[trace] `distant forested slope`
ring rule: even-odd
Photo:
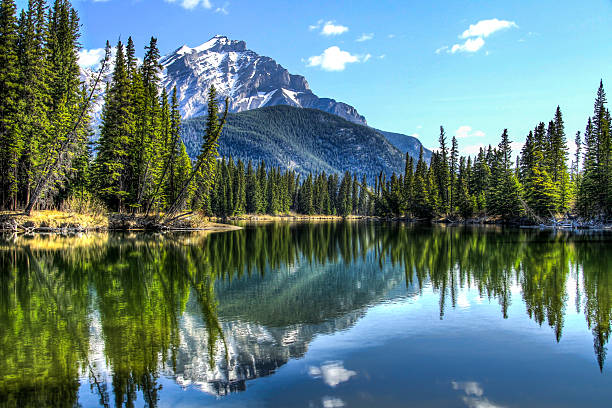
[[[227,115],[228,120],[219,141],[219,153],[224,156],[231,156],[236,159],[257,161],[265,160],[266,164],[295,170],[303,174],[311,172],[343,173],[347,171],[372,178],[382,171],[386,174],[403,172],[404,166],[405,154],[392,144],[379,132],[369,127],[355,124],[339,117],[319,110],[298,108],[287,106],[274,106]],[[182,136],[187,148],[188,153],[193,159],[198,154],[205,128],[206,117],[198,117],[184,121],[182,128]]]

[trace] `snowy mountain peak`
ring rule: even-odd
[[[230,98],[230,112],[238,112],[267,106],[286,105],[318,109],[335,114],[356,123],[366,124],[365,118],[359,114],[352,106],[326,98],[320,98],[311,91],[304,76],[290,74],[287,70],[271,58],[259,55],[248,49],[244,41],[234,40],[222,35],[217,35],[193,49],[185,45],[160,60],[164,70],[163,84],[170,91],[176,86],[179,99],[182,116],[188,118],[205,114],[208,88],[214,85],[222,101],[226,96]]]

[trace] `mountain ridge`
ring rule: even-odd
[[[313,108],[337,115],[355,123],[367,125],[367,121],[354,107],[330,98],[320,98],[312,92],[305,77],[292,74],[270,57],[262,56],[247,48],[245,41],[231,39],[222,35],[216,35],[205,43],[193,48],[183,45],[171,53],[161,58],[160,63],[163,69],[162,85],[169,91],[176,86],[182,118],[187,119],[205,114],[208,89],[214,84],[221,100],[228,96],[230,102],[229,111],[233,113],[269,106],[284,105],[306,108]]]
[[[353,123],[335,115],[315,109],[278,105],[228,115],[227,122],[219,139],[219,155],[256,163],[263,159],[267,165],[293,170],[303,175],[324,171],[328,174],[339,174],[347,171],[360,175],[366,175],[370,182],[381,172],[389,176],[394,172],[399,175],[404,169],[406,154],[392,144],[379,132],[370,127]],[[183,121],[181,136],[187,148],[188,154],[193,158],[197,156],[205,129],[205,115]]]

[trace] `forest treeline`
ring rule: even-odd
[[[279,167],[266,171],[263,161],[255,169],[250,161],[246,166],[239,160],[223,159],[218,163],[208,203],[205,207],[212,214],[226,216],[248,213],[275,214],[293,211],[302,214],[313,214],[403,216],[430,218],[447,215],[467,218],[477,216],[525,217],[540,220],[575,212],[585,218],[604,218],[612,215],[612,144],[610,136],[610,120],[603,83],[600,83],[594,105],[594,114],[588,119],[584,136],[578,131],[575,136],[576,152],[570,161],[567,138],[561,108],[557,108],[548,124],[541,122],[527,136],[525,144],[515,160],[508,131],[504,129],[499,145],[482,148],[475,157],[460,156],[457,139],[453,136],[449,145],[444,128],[440,127],[439,146],[428,163],[424,158],[422,149],[416,161],[407,153],[404,174],[387,176],[381,172],[376,178],[373,186],[367,186],[367,175],[358,176],[347,172],[340,178],[337,174],[327,175],[323,172],[301,177],[294,171],[282,171]]]
[[[536,220],[573,212],[585,218],[604,218],[612,215],[612,149],[610,117],[602,82],[597,92],[593,112],[583,133],[576,133],[576,154],[570,159],[561,108],[557,108],[552,121],[539,123],[529,135],[515,162],[508,131],[504,130],[499,145],[482,149],[475,157],[461,156],[455,136],[449,144],[444,129],[440,127],[439,148],[428,161],[421,156],[416,160],[406,153],[405,174],[327,174],[323,172],[300,176],[296,171],[228,158],[217,160],[217,142],[228,112],[221,116],[215,88],[210,88],[205,130],[201,133],[201,149],[195,160],[190,159],[180,135],[181,122],[175,90],[169,95],[160,83],[161,69],[157,40],[152,37],[139,64],[132,39],[115,44],[113,72],[107,78],[103,71],[110,61],[111,47],[107,42],[106,56],[94,76],[84,81],[78,63],[79,39],[79,18],[69,1],[30,0],[18,16],[14,0],[0,0],[0,203],[3,210],[59,209],[98,210],[139,214],[154,212],[174,214],[181,210],[198,210],[208,215],[231,216],[246,213],[277,214],[290,212],[312,214],[404,216],[426,218],[445,216],[475,216],[528,217]],[[105,86],[98,140],[91,142],[93,109],[98,82]]]

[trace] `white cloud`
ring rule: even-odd
[[[105,48],[98,48],[96,49],[83,49],[79,51],[78,56],[78,64],[83,68],[92,68],[96,66],[101,61],[105,54]]]
[[[318,20],[316,24],[311,25],[310,24],[308,28],[312,31],[320,28],[324,21],[324,20],[320,19],[322,20]]]
[[[470,38],[466,40],[464,44],[454,44],[451,48],[449,52],[453,54],[457,52],[476,52],[484,46],[485,42],[480,36],[476,38]]]
[[[323,26],[321,32],[322,35],[329,36],[333,36],[342,34],[348,31],[350,29],[347,27],[342,25],[336,24],[332,21],[327,21]]]
[[[481,148],[486,148],[486,147],[483,143],[479,143],[477,144],[460,147],[460,152],[466,155],[473,156],[477,155],[479,152]]]
[[[354,371],[345,369],[342,361],[331,361],[323,364],[320,368],[313,366],[309,367],[309,375],[315,378],[321,378],[322,376],[324,382],[331,387],[335,387],[339,384],[347,381],[354,376],[358,374]]]
[[[218,7],[215,9],[215,13],[219,13],[221,14],[228,15],[229,14],[228,10],[229,2],[225,2],[222,7]]]
[[[518,25],[514,21],[500,20],[494,17],[493,19],[483,20],[480,21],[475,24],[471,24],[468,29],[463,32],[460,38],[465,39],[472,37],[487,37],[495,32],[505,29],[512,28],[518,28]]]
[[[386,58],[386,54],[382,54],[376,57],[379,59],[384,59]]]
[[[458,382],[452,381],[451,383],[454,390],[463,391],[466,395],[461,397],[466,406],[470,408],[502,408],[502,406],[492,402],[487,398],[482,395],[484,395],[484,391],[482,387],[479,383],[471,381],[469,382]]]
[[[435,53],[438,54],[439,54],[444,51],[446,51],[450,48],[447,46],[443,46],[441,47],[437,49],[436,49]]]
[[[463,390],[467,396],[471,395],[481,397],[484,393],[482,387],[476,382],[458,382],[452,381],[451,383],[454,390]]]
[[[345,406],[345,404],[343,400],[342,399],[326,396],[322,398],[322,404],[324,408],[340,408]]]
[[[209,0],[180,0],[180,2],[181,6],[186,9],[191,10],[195,8],[200,5],[207,9],[211,9],[213,7],[211,1]],[[171,3],[175,3],[179,0],[164,0],[167,2]]]
[[[393,34],[388,34],[387,38],[388,37],[390,39],[396,38],[394,37],[397,35]]]
[[[459,139],[471,137],[484,137],[485,133],[481,130],[477,130],[473,131],[472,127],[466,125],[462,125],[464,126],[460,126],[455,132],[455,135],[457,139]]]
[[[372,33],[368,33],[370,34],[363,33],[360,37],[355,40],[358,42],[362,42],[370,40],[374,38],[374,34]]]
[[[350,54],[349,52],[341,50],[338,46],[333,46],[328,48],[320,55],[312,56],[307,59],[307,67],[321,67],[321,69],[328,71],[342,71],[345,69],[346,65],[350,63],[365,62],[371,58],[370,53],[363,56]]]
[[[511,28],[518,28],[518,26],[515,22],[495,18],[491,19],[478,21],[476,24],[472,24],[458,37],[461,39],[465,39],[465,42],[455,44],[451,46],[443,46],[435,50],[435,54],[439,54],[445,51],[448,53],[454,54],[458,52],[465,52],[474,53],[480,50],[485,44],[485,38],[498,31]],[[489,55],[488,50],[485,55]]]

